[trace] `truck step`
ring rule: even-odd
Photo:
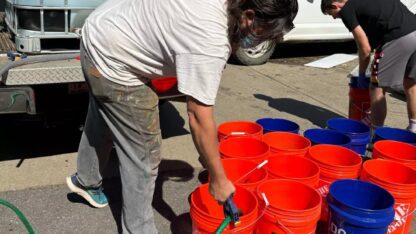
[[[81,66],[79,61],[75,59],[66,59],[68,60],[63,60],[46,62],[30,64],[17,67],[13,68],[9,70],[7,75],[7,79],[3,78],[3,83],[6,85],[27,85],[46,84],[69,83],[77,82],[81,82],[85,81],[82,72]]]

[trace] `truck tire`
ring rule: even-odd
[[[241,64],[250,66],[253,65],[260,65],[266,63],[273,53],[277,43],[275,40],[268,40],[258,45],[258,46],[246,49],[240,48],[233,54],[233,57]]]

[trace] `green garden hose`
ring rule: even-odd
[[[215,233],[216,234],[221,234],[225,229],[231,221],[231,217],[229,216],[227,216],[218,228]]]
[[[0,204],[5,206],[9,208],[14,211],[19,218],[21,220],[29,234],[33,234],[35,233],[32,227],[29,222],[20,210],[16,207],[10,203],[4,200],[0,199]]]

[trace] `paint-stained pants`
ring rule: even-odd
[[[160,152],[161,139],[158,104],[158,95],[146,85],[134,86],[127,86],[116,84],[103,77],[93,65],[83,49],[81,49],[81,59],[83,71],[91,92],[87,117],[78,152],[77,175],[80,182],[83,186],[100,186],[102,179],[101,174],[107,163],[112,148],[114,144],[120,165],[120,173],[122,185],[122,227],[123,233],[146,234],[157,233],[154,222],[152,206],[151,206],[158,169],[161,157]]]

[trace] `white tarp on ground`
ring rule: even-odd
[[[305,66],[321,68],[330,68],[338,65],[344,63],[348,62],[358,57],[357,55],[347,54],[335,54],[328,56],[318,60],[305,64],[303,65]]]

